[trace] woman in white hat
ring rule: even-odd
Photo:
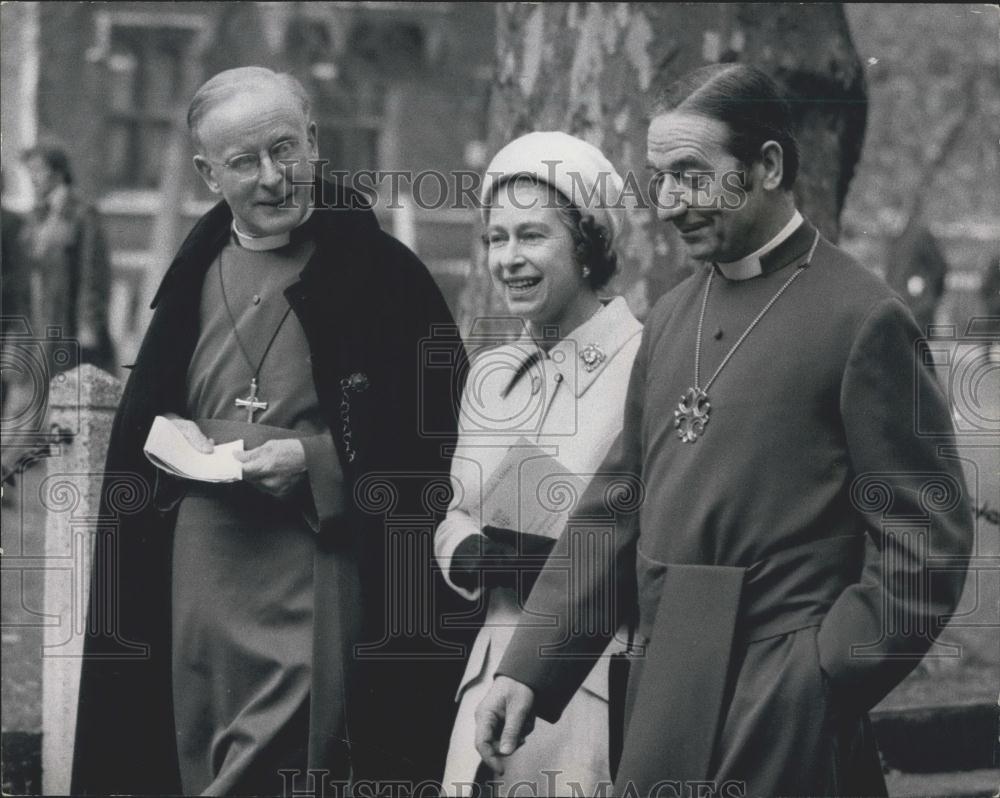
[[[483,771],[474,743],[475,707],[486,693],[519,618],[524,600],[571,508],[622,428],[624,399],[642,328],[621,297],[602,299],[601,291],[616,270],[615,242],[625,212],[618,206],[623,180],[599,150],[584,141],[560,132],[535,132],[516,139],[498,153],[487,169],[482,194],[488,267],[511,312],[524,321],[524,332],[517,341],[487,350],[473,360],[463,399],[459,440],[452,467],[453,503],[435,535],[435,553],[449,583],[459,594],[488,608],[456,697],[459,705],[443,782],[446,794],[470,794],[476,781],[489,780],[500,794],[534,795],[593,794],[610,780],[608,749],[608,657],[599,662],[556,724],[539,720],[527,742],[508,758],[502,777]],[[612,644],[612,649],[624,649],[623,639]]]

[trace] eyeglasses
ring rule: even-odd
[[[221,166],[235,176],[238,181],[244,182],[256,179],[260,174],[262,162],[258,153],[244,153],[232,157],[223,162],[215,161],[208,159],[212,163]],[[303,143],[296,139],[285,139],[274,144],[268,151],[268,156],[272,164],[277,168],[287,168],[298,162],[304,151]]]

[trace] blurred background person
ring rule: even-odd
[[[488,268],[511,313],[523,320],[527,329],[516,341],[483,352],[472,365],[462,405],[459,442],[451,469],[456,499],[436,533],[435,552],[451,586],[464,598],[485,600],[488,616],[475,642],[456,698],[460,705],[450,745],[443,785],[448,794],[470,794],[474,783],[491,782],[500,795],[510,791],[536,795],[595,794],[602,782],[609,783],[608,657],[599,661],[556,725],[540,720],[528,743],[510,756],[502,778],[482,766],[474,742],[475,708],[493,683],[493,676],[519,618],[525,597],[563,523],[539,527],[530,506],[551,477],[580,493],[622,428],[625,393],[642,330],[622,296],[601,300],[600,293],[617,268],[613,242],[621,226],[624,209],[614,207],[622,190],[622,179],[599,150],[584,141],[560,132],[536,132],[520,137],[501,149],[487,169],[482,193]],[[608,651],[623,647],[613,640]],[[493,475],[516,474],[511,480]]]
[[[946,275],[949,270],[948,262],[937,240],[924,223],[915,217],[890,244],[888,250],[886,282],[898,293],[913,313],[918,326],[923,334],[928,334],[928,328],[933,325],[946,288]]]
[[[106,321],[111,282],[110,263],[105,237],[97,210],[74,191],[72,173],[68,157],[59,146],[43,142],[24,151],[22,161],[29,175],[34,194],[34,207],[25,219],[20,232],[20,246],[26,260],[27,289],[29,293],[28,313],[34,336],[46,336],[48,328],[59,327],[63,338],[75,339],[80,345],[80,363],[89,362],[109,372],[113,368],[114,352]]]
[[[27,278],[24,259],[20,244],[23,217],[5,205],[0,210],[0,269],[2,294],[0,298],[0,331],[2,338],[0,345],[0,382],[3,429],[5,435],[20,428],[21,424],[31,412],[31,382],[25,373],[17,353],[12,347],[13,336],[27,332],[25,318],[29,312],[28,305]],[[14,470],[18,450],[4,445],[0,450],[0,474],[4,483]],[[5,175],[0,172],[0,194],[5,184]]]
[[[20,238],[23,222],[22,215],[4,205],[0,209],[0,222],[3,226],[0,230],[0,266],[2,293],[0,300],[0,317],[2,317],[2,330],[5,334],[11,327],[14,318],[27,314],[27,289],[23,267],[24,263],[20,245]],[[2,194],[6,181],[6,174],[0,171],[0,194]]]

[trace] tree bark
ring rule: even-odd
[[[792,101],[803,158],[796,189],[799,208],[832,240],[839,235],[839,215],[862,147],[867,109],[863,71],[840,4],[794,5],[770,4],[510,3],[498,6],[496,69],[489,110],[490,154],[518,135],[534,130],[563,130],[598,145],[624,176],[631,172],[644,193],[646,189],[645,144],[649,102],[658,88],[705,63],[739,61],[760,66],[777,80]],[[625,295],[633,311],[642,318],[662,294],[690,273],[691,265],[672,229],[657,222],[653,208],[629,208],[627,229],[620,243],[620,273],[609,288]],[[480,256],[462,295],[461,323],[467,331],[477,318],[505,312]]]

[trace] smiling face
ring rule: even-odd
[[[582,275],[581,267],[575,262],[573,236],[562,221],[553,199],[553,190],[544,184],[516,180],[501,186],[490,209],[486,236],[490,273],[501,289],[509,310],[527,321],[532,334],[539,338],[544,326],[557,325],[562,338],[588,319],[600,307],[596,294]]]
[[[263,84],[240,91],[207,110],[197,126],[199,154],[195,156],[195,165],[211,191],[222,196],[230,207],[240,231],[250,235],[261,236],[287,232],[299,224],[308,211],[312,195],[313,166],[309,161],[317,157],[316,125],[307,120],[297,99],[279,85]],[[237,156],[254,155],[261,160],[259,174],[251,179],[242,179],[231,166]],[[271,156],[280,152],[281,162],[275,163]]]
[[[674,111],[655,116],[650,125],[647,138],[647,162],[654,175],[658,218],[674,224],[694,259],[719,262],[734,261],[756,250],[770,239],[770,198],[765,195],[764,186],[778,186],[781,175],[780,147],[775,165],[772,153],[761,162],[744,165],[728,149],[729,132],[724,122],[699,114]]]

